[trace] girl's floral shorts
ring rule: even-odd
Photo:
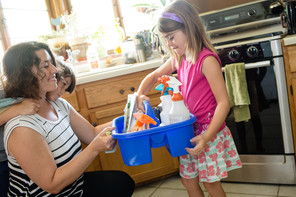
[[[219,181],[223,178],[226,178],[228,175],[228,171],[242,167],[242,165],[235,145],[229,128],[226,125],[212,140],[208,142],[203,151],[197,156],[188,155],[184,155],[180,157],[180,169],[179,167],[181,177],[189,179],[193,178],[198,177],[200,182],[210,182],[208,183]],[[203,133],[204,131],[200,132]]]

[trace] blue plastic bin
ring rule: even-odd
[[[188,147],[193,147],[191,143],[190,144],[190,139],[194,137],[194,133],[193,124],[196,120],[195,116],[191,114],[191,119],[181,122],[163,126],[151,128],[146,130],[128,133],[122,133],[124,121],[124,116],[119,117],[114,119],[113,123],[115,126],[115,130],[112,131],[113,138],[118,140],[118,142],[121,152],[124,163],[129,166],[134,166],[146,164],[152,162],[151,148],[156,148],[161,147],[165,145],[172,157],[176,157],[188,154],[185,148]]]

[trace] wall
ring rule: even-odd
[[[199,13],[207,12],[210,11],[217,10],[233,6],[239,5],[245,3],[252,2],[255,0],[226,0],[228,1],[222,0],[186,0],[189,2],[194,4],[198,6],[199,9]]]

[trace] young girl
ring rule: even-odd
[[[144,110],[142,100],[150,100],[145,95],[152,87],[162,75],[168,75],[177,70],[178,78],[183,84],[181,88],[184,101],[190,112],[197,117],[197,122],[194,123],[195,137],[191,139],[192,143],[196,144],[194,148],[185,148],[189,154],[180,157],[180,173],[182,182],[187,190],[190,197],[204,196],[202,191],[198,183],[202,182],[209,193],[212,197],[225,196],[225,193],[221,185],[220,180],[228,176],[228,171],[242,166],[232,137],[230,131],[225,124],[225,120],[230,108],[227,92],[221,69],[221,63],[217,54],[207,35],[200,18],[194,7],[183,0],[176,0],[165,8],[158,22],[158,30],[161,36],[166,40],[166,44],[171,55],[170,59],[157,69],[145,77],[140,86],[138,92],[138,103],[139,109]]]

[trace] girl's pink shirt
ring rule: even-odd
[[[219,61],[221,68],[222,66],[219,56],[206,48],[202,48],[204,49],[199,53],[198,58],[196,64],[193,64],[187,61],[185,57],[182,62],[182,63],[177,71],[178,75],[178,79],[183,83],[180,89],[182,93],[184,102],[187,107],[188,107],[189,111],[197,117],[197,123],[202,124],[209,124],[211,121],[215,111],[217,104],[214,96],[212,92],[209,84],[206,78],[201,71],[203,62],[206,57],[210,56],[214,56]],[[224,128],[225,124],[224,123],[221,128]]]

